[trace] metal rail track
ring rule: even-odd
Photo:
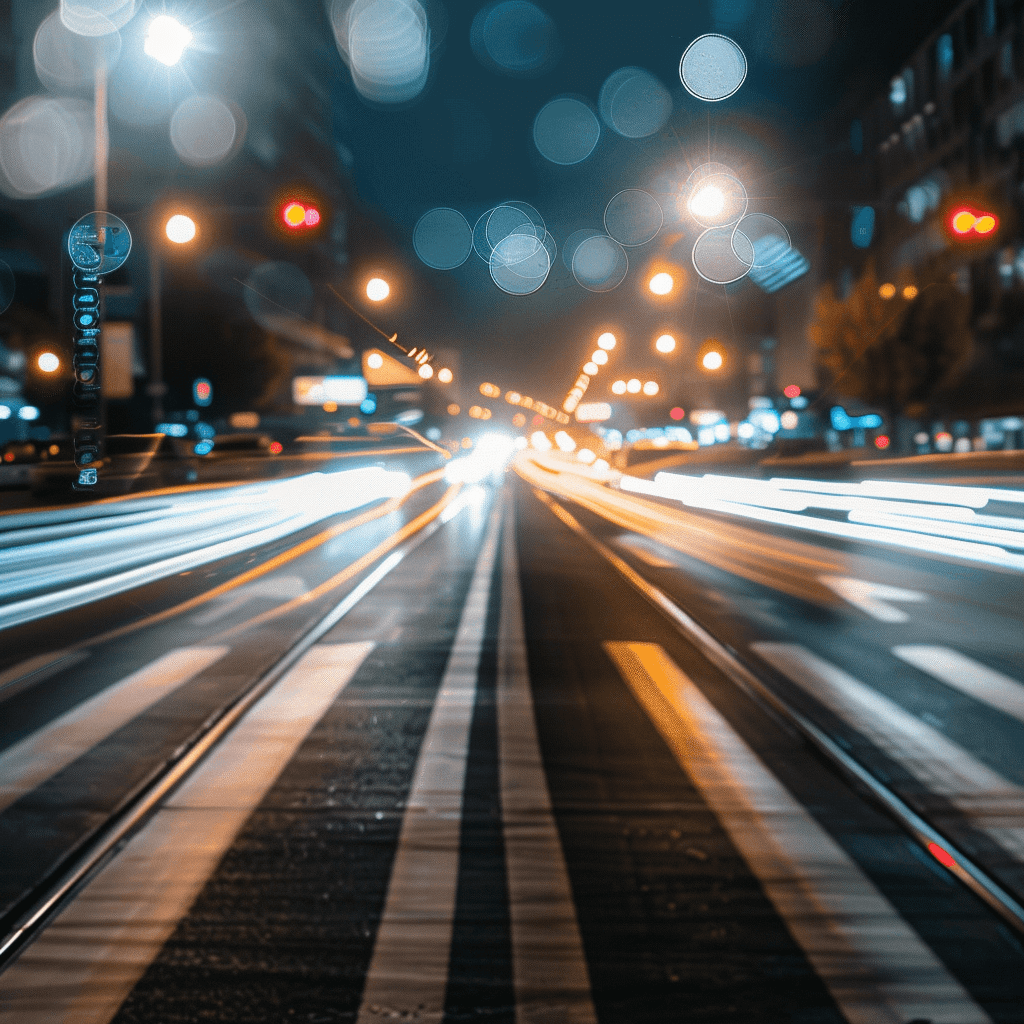
[[[322,616],[265,672],[203,722],[194,733],[137,788],[106,821],[78,843],[0,919],[0,974],[7,969],[57,914],[100,871],[153,816],[162,804],[244,715],[290,670],[294,664],[410,553],[435,533],[451,516],[446,516],[460,499],[456,497],[416,532],[389,551],[380,549],[376,564],[346,596]]]
[[[547,493],[534,487],[534,493],[549,510],[613,567],[721,671],[791,731],[800,736],[838,773],[861,790],[933,858],[950,872],[1020,934],[1024,934],[1024,906],[994,878],[912,808],[895,792],[819,727],[781,697],[761,675],[681,608],[663,591],[645,579],[606,545],[594,536],[566,509]]]

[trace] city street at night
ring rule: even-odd
[[[569,0],[5,0],[0,1],[0,1024],[1024,1024],[1024,0],[647,0],[604,6]]]

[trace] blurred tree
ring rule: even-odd
[[[970,300],[947,279],[923,280],[914,299],[904,299],[902,282],[893,298],[883,299],[874,266],[870,261],[846,300],[839,299],[831,283],[823,286],[816,297],[813,321],[809,329],[826,386],[835,396],[848,396],[884,410],[893,418],[902,414],[916,418],[926,416],[936,395],[947,391],[966,370],[974,350],[970,324]]]

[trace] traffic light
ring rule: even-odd
[[[281,221],[286,228],[291,231],[299,231],[317,227],[321,221],[321,212],[315,203],[301,201],[297,199],[290,199],[281,206],[280,215]]]
[[[953,238],[958,241],[970,242],[984,240],[992,237],[999,226],[999,220],[997,216],[990,212],[966,205],[957,205],[950,213],[947,218],[947,226]]]
[[[193,398],[196,405],[202,407],[206,407],[211,404],[213,391],[211,382],[205,378],[196,378],[193,383]]]

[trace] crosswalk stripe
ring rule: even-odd
[[[230,649],[225,646],[177,648],[105,689],[0,753],[0,811],[60,771],[137,716],[224,656]]]
[[[1024,684],[949,648],[929,645],[900,645],[892,649],[896,656],[938,679],[944,683],[1017,719],[1024,722]]]
[[[723,825],[850,1024],[875,1024],[926,1019],[936,1024],[982,1024],[991,1020],[849,856],[770,772],[660,645],[645,643],[608,643],[604,646],[676,757]]]
[[[1024,788],[1014,785],[952,740],[893,701],[800,645],[759,641],[751,646],[761,657],[821,701],[839,717],[913,775],[930,792],[942,796],[979,829],[987,832],[1018,858],[1024,858]]]
[[[313,646],[247,714],[154,817],[1,977],[0,982],[0,1016],[6,1024],[107,1024],[187,912],[237,834],[302,743],[375,645],[364,643]]]
[[[474,572],[448,662],[421,747],[406,808],[383,911],[366,979],[357,1024],[373,1024],[387,1018],[414,1019],[420,1024],[438,1024],[443,1019],[458,875],[463,791],[471,723],[501,521],[499,507],[495,506]]]
[[[498,650],[497,706],[500,789],[508,885],[513,971],[517,1024],[597,1024],[588,972],[566,865],[553,814],[539,746],[527,663],[512,504],[507,514],[502,577],[502,598]]]

